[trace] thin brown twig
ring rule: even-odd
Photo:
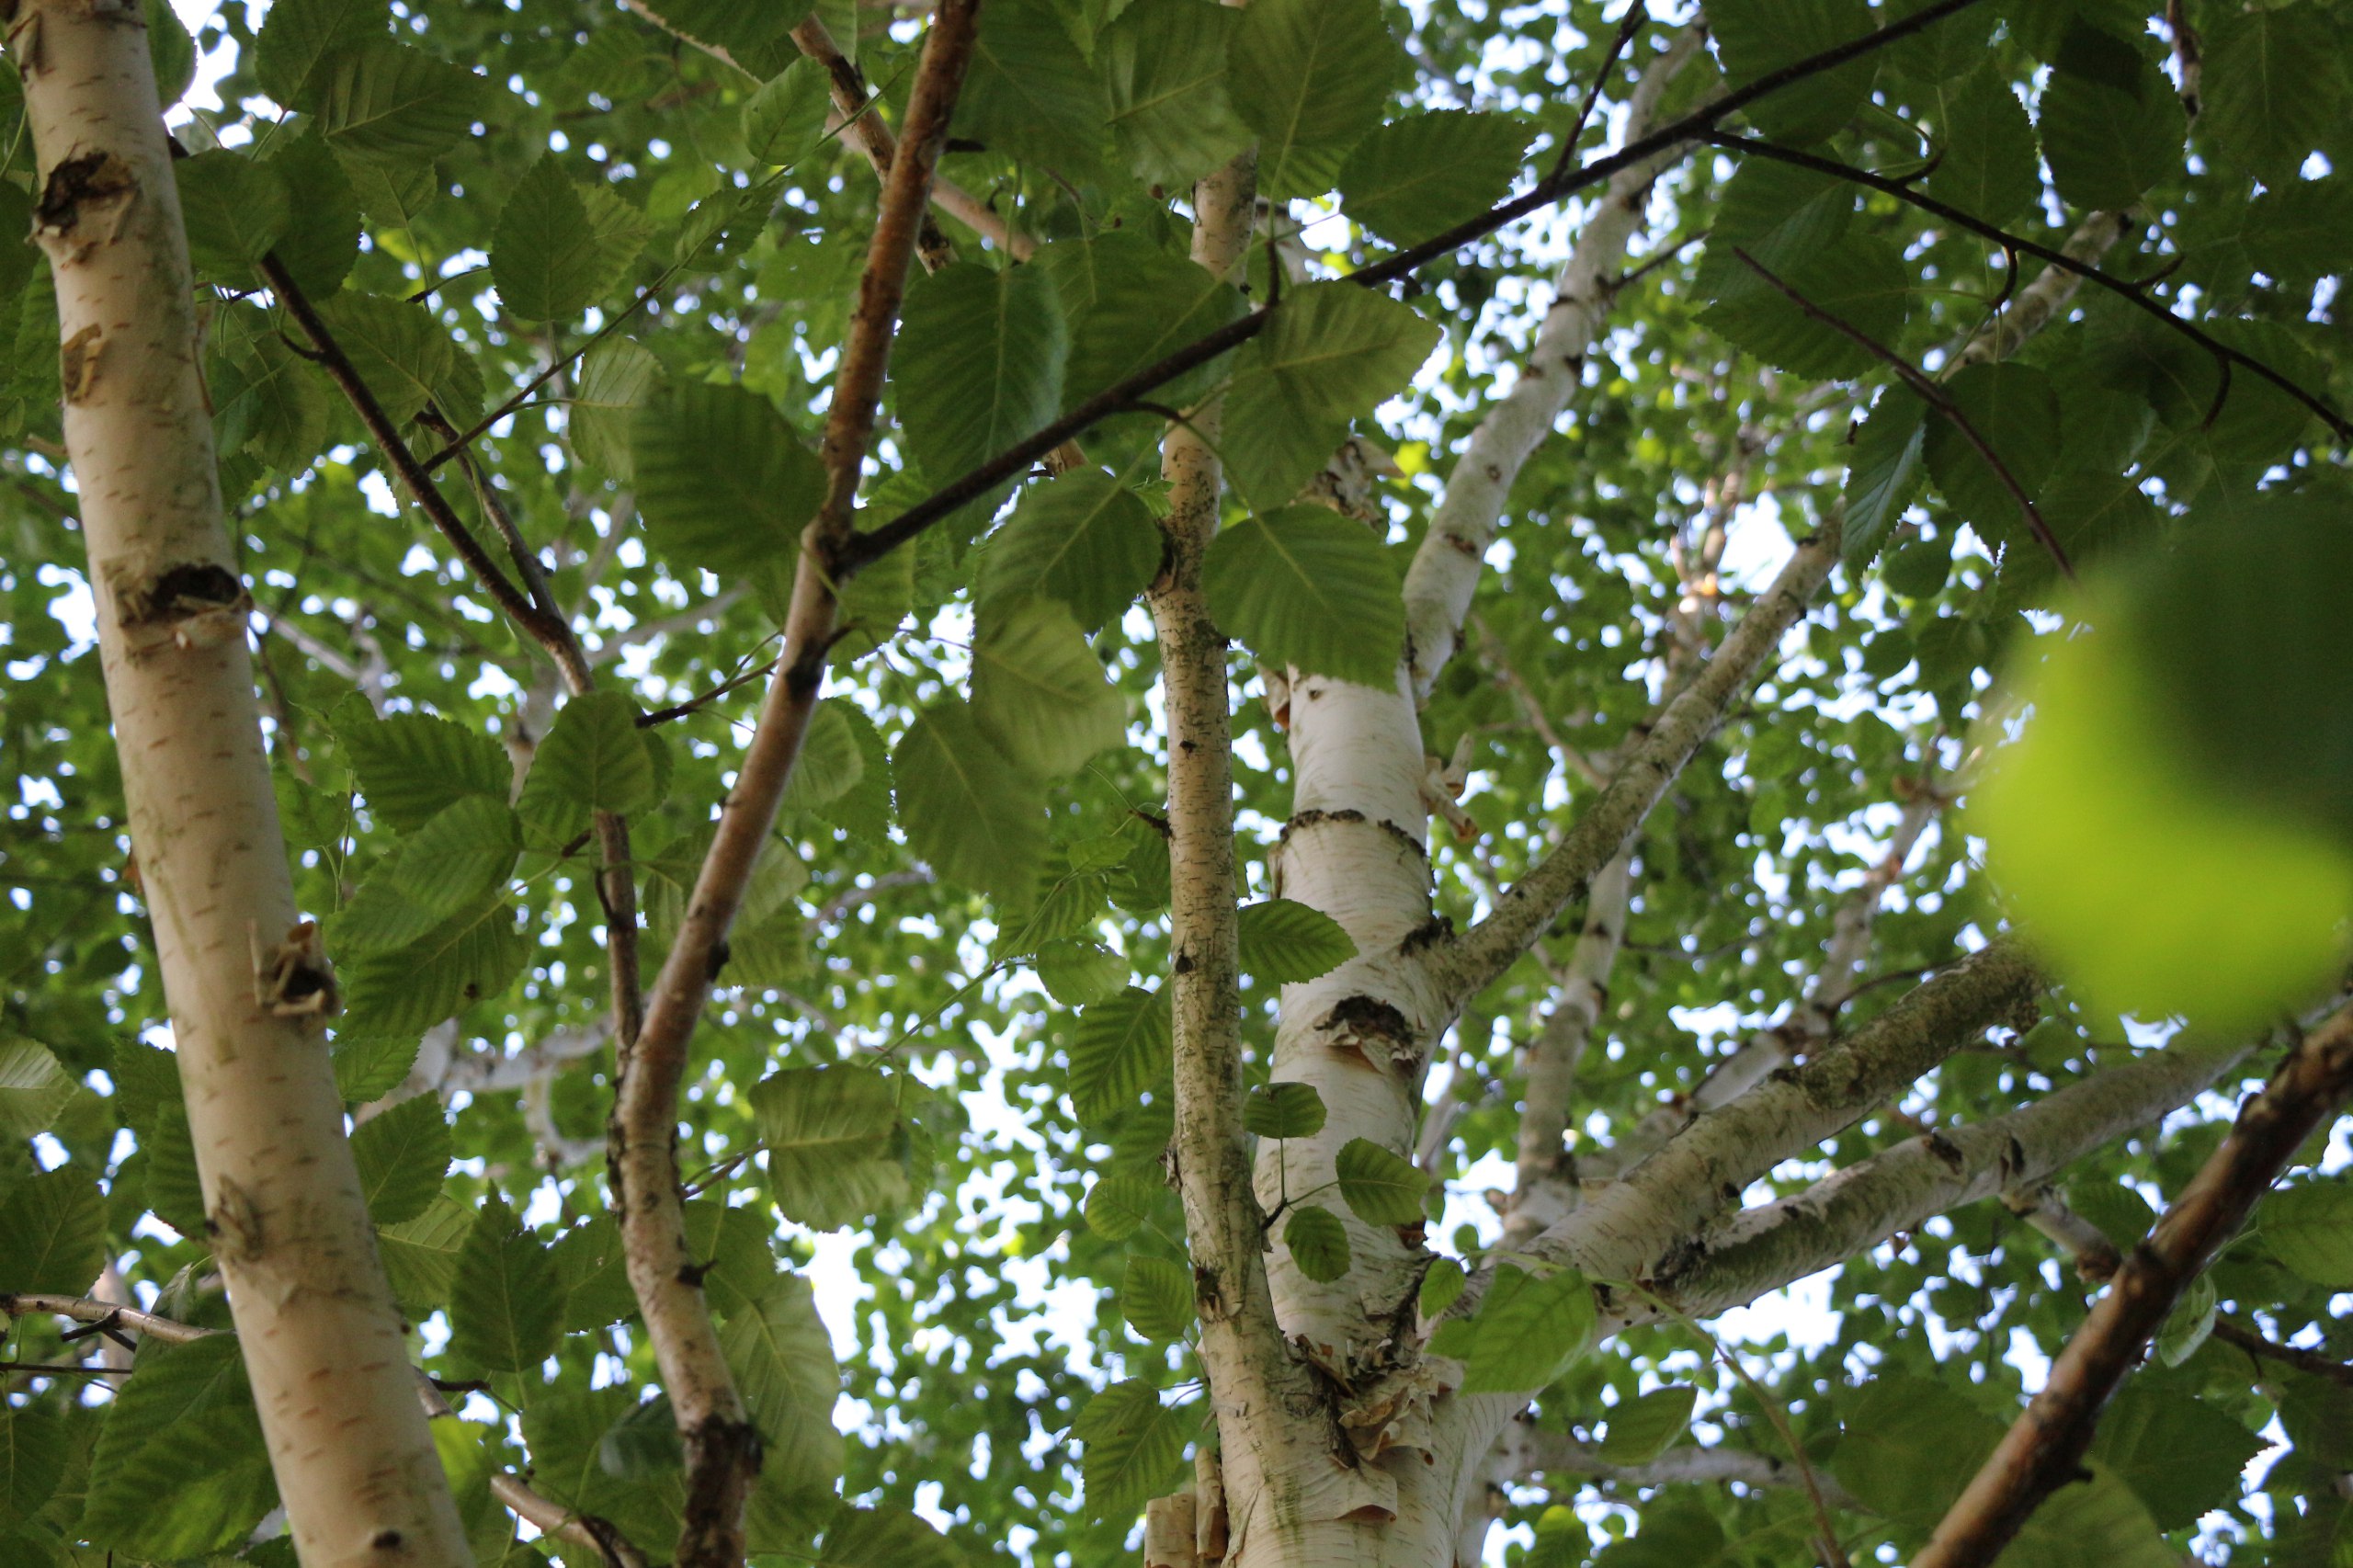
[[[1746,85],[1719,97],[1684,119],[1560,176],[1537,182],[1529,190],[1427,240],[1350,274],[1347,281],[1364,288],[1384,287],[1517,220],[1679,146],[1764,97],[1910,37],[1974,5],[1979,0],[1938,0],[1881,28],[1759,77]],[[925,530],[1113,415],[1128,411],[1140,398],[1189,370],[1211,362],[1266,331],[1272,318],[1264,310],[1235,318],[1086,400],[1062,416],[938,489],[889,522],[858,535],[845,568],[854,571]]]
[[[2199,1275],[2314,1129],[2326,1123],[2353,1091],[2353,1006],[2347,1006],[2302,1039],[2263,1087],[2245,1102],[2231,1131],[2129,1258],[2054,1363],[2043,1388],[2024,1410],[1943,1519],[1913,1568],[1979,1568],[1995,1561],[2045,1497],[2077,1476],[2102,1408],[2191,1280]]]
[[[2353,1388],[2353,1365],[2308,1350],[2277,1342],[2254,1330],[2227,1319],[2217,1319],[2212,1329],[2212,1337],[2262,1359],[2274,1361],[2343,1387]]]
[[[1810,318],[1828,326],[1890,366],[1908,389],[1958,428],[2015,500],[2032,532],[2071,583],[2076,580],[2073,564],[2040,515],[2035,501],[1986,438],[1944,388],[1902,356],[1842,318],[1813,302],[1744,249],[1733,246],[1733,255]]]
[[[1627,10],[1589,85],[1571,131],[1563,141],[1549,177],[1557,180],[1566,170],[1612,71],[1631,44],[1648,17],[1643,0],[1629,0]]]
[[[2322,419],[2340,440],[2353,440],[2353,421],[2257,358],[2226,345],[2149,296],[2148,290],[2180,264],[2177,256],[2157,275],[2136,281],[2120,278],[2054,248],[1988,223],[1901,183],[1854,166],[1755,138],[1710,129],[1694,133],[1694,139],[1724,149],[1788,164],[1886,194],[2013,251],[2034,257],[2109,292],[2203,349],[2221,367],[2240,366],[2280,390]]]

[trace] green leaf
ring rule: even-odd
[[[214,403],[216,440],[224,453],[246,449],[272,467],[291,474],[308,466],[324,443],[328,430],[329,406],[324,383],[274,334],[221,345],[209,369],[209,387]]]
[[[401,714],[381,720],[365,720],[337,729],[336,736],[357,776],[361,795],[377,820],[399,834],[416,831],[458,800],[475,795],[489,796],[503,805],[511,784],[512,767],[494,741],[447,720],[417,714]]]
[[[439,1194],[453,1153],[451,1133],[438,1096],[429,1092],[411,1098],[354,1128],[350,1142],[371,1221],[379,1226],[398,1225],[424,1214]]]
[[[2264,1245],[2284,1267],[2309,1282],[2334,1290],[2353,1290],[2353,1186],[2341,1179],[2325,1179],[2283,1187],[2265,1199],[2258,1212],[2258,1227]]]
[[[0,1201],[0,1291],[81,1295],[91,1288],[107,1261],[105,1202],[94,1180],[84,1171],[66,1165],[32,1175],[10,1186]]]
[[[900,412],[911,453],[926,473],[949,478],[961,475],[1052,421],[1061,407],[1063,366],[1069,342],[1060,302],[1051,278],[1038,267],[1017,266],[995,270],[972,263],[960,263],[912,286],[892,360]]]
[[[1247,305],[1239,290],[1181,255],[1165,252],[1141,234],[1112,233],[1082,244],[1067,241],[1043,248],[1035,265],[1055,279],[1071,328],[1071,343],[1063,382],[1063,412],[1242,315]],[[1212,384],[1233,361],[1230,353],[1176,378],[1155,391],[1157,400],[1180,407]]]
[[[1688,1425],[1699,1390],[1688,1385],[1668,1385],[1624,1401],[1611,1409],[1597,1453],[1606,1462],[1620,1465],[1648,1464],[1681,1438]]]
[[[1034,964],[1041,982],[1056,1001],[1067,1006],[1092,1006],[1119,995],[1125,987],[1131,967],[1127,958],[1095,943],[1059,938],[1040,946]]]
[[[2316,4],[2302,4],[2259,9],[2216,8],[2201,31],[2203,59],[2199,82],[2201,132],[2210,132],[2232,163],[2273,187],[2288,182],[2314,152],[2333,140],[2347,116],[2347,90],[2341,21]]]
[[[1467,1276],[1461,1265],[1450,1257],[1434,1258],[1424,1276],[1418,1294],[1418,1308],[1424,1319],[1435,1319],[1443,1312],[1457,1300],[1467,1284]]]
[[[1511,115],[1441,110],[1415,114],[1379,127],[1356,147],[1337,173],[1337,186],[1347,215],[1401,246],[1426,239],[1484,212],[1506,196],[1520,168],[1533,130],[1527,120]]]
[[[1097,1392],[1078,1413],[1071,1430],[1083,1447],[1084,1506],[1089,1518],[1117,1522],[1132,1516],[1149,1498],[1166,1489],[1182,1457],[1189,1423],[1181,1412],[1164,1407],[1150,1382],[1131,1379]]]
[[[282,107],[314,110],[328,62],[339,52],[388,36],[389,8],[379,0],[283,0],[271,6],[254,44],[254,70],[263,90]]]
[[[1463,1394],[1517,1392],[1544,1389],[1561,1377],[1589,1346],[1597,1320],[1592,1291],[1581,1273],[1566,1267],[1541,1278],[1509,1264],[1498,1267],[1474,1315],[1466,1323],[1470,1334],[1455,1337],[1460,1349],[1452,1350],[1464,1363]]]
[[[253,282],[256,264],[275,246],[291,222],[290,196],[285,179],[274,165],[258,163],[242,153],[214,148],[177,162],[174,168],[191,260],[200,278],[241,284]]]
[[[1279,983],[1300,983],[1318,979],[1358,954],[1357,945],[1338,922],[1322,912],[1294,901],[1279,898],[1243,906],[1237,915],[1241,970],[1261,982]]]
[[[1092,1124],[1135,1102],[1138,1096],[1156,1085],[1169,1070],[1172,1048],[1172,1025],[1166,998],[1131,985],[1114,999],[1083,1010],[1071,1035],[1067,1059],[1068,1090],[1080,1122]]]
[[[504,890],[522,846],[521,830],[515,812],[492,795],[467,795],[441,810],[404,843],[390,873],[392,887],[436,921],[476,907]]]
[[[1720,53],[1728,85],[1738,88],[1782,68],[1865,35],[1874,28],[1866,0],[1719,0],[1709,15],[1709,27]],[[1744,112],[1771,140],[1800,144],[1826,141],[1852,120],[1870,93],[1878,64],[1875,55],[1869,55],[1788,85],[1751,104]]]
[[[1407,1160],[1367,1139],[1355,1137],[1343,1145],[1335,1160],[1335,1173],[1343,1200],[1358,1218],[1371,1225],[1400,1226],[1422,1222],[1425,1204],[1430,1178]]]
[[[898,1080],[880,1072],[847,1065],[785,1070],[764,1080],[752,1089],[752,1106],[765,1142],[769,1188],[779,1209],[790,1218],[818,1230],[834,1230],[863,1221],[908,1199],[907,1174],[893,1147],[900,1124]]]
[[[563,1301],[558,1278],[548,1250],[534,1234],[518,1227],[506,1205],[494,1195],[484,1201],[457,1255],[451,1288],[449,1354],[460,1364],[491,1371],[535,1370],[553,1351],[560,1336]]]
[[[741,387],[691,381],[665,388],[647,396],[631,428],[638,499],[654,548],[677,565],[705,569],[735,578],[790,555],[824,497],[824,470],[767,399]]]
[[[166,0],[142,0],[142,17],[148,35],[151,68],[154,76],[159,103],[166,112],[176,107],[193,83],[196,61],[193,38]]]
[[[898,1508],[864,1508],[843,1503],[834,1509],[822,1549],[809,1560],[810,1568],[963,1568],[966,1557],[953,1543],[916,1515]]]
[[[1067,606],[1082,631],[1092,631],[1113,620],[1149,585],[1160,564],[1163,540],[1148,508],[1136,494],[1108,474],[1083,469],[1027,491],[1008,519],[981,547],[975,597],[983,611],[995,601],[1020,595],[1042,595]]]
[[[814,709],[782,801],[783,810],[812,811],[835,801],[858,785],[867,768],[854,724],[854,710],[839,699],[822,700]]]
[[[631,436],[634,417],[658,379],[659,364],[652,352],[631,338],[614,335],[598,344],[585,357],[568,415],[568,431],[580,456],[620,483],[629,483],[635,476]]]
[[[1043,778],[1071,774],[1097,753],[1120,745],[1125,735],[1128,701],[1107,679],[1104,667],[1064,605],[1041,596],[996,598],[980,614],[972,654],[972,715],[1008,758],[1029,774]]]
[[[502,994],[522,968],[530,949],[516,924],[514,907],[502,902],[456,916],[408,946],[363,953],[342,968],[347,1004],[340,1032],[354,1038],[376,1035],[414,1036],[477,1002]]]
[[[1283,1243],[1302,1274],[1316,1283],[1334,1283],[1345,1276],[1351,1264],[1351,1253],[1346,1224],[1329,1210],[1312,1204],[1296,1206],[1284,1224]]]
[[[662,795],[654,757],[637,722],[637,704],[617,691],[583,693],[566,704],[540,744],[526,782],[525,797],[540,794],[581,807],[634,816],[654,809]]]
[[[2244,1468],[2265,1447],[2264,1440],[2214,1404],[2133,1380],[2127,1382],[2102,1413],[2090,1455],[2131,1488],[2162,1531],[2187,1528],[2207,1511],[2236,1503],[2241,1494]]]
[[[1010,158],[1040,164],[1070,176],[1087,174],[1101,165],[1109,108],[1104,85],[1046,0],[994,0],[983,12],[965,84],[956,105],[955,131]]]
[[[1699,317],[1703,324],[1765,362],[1800,375],[1824,380],[1857,377],[1882,363],[1872,352],[1826,323],[1814,318],[1766,278],[1740,265],[1735,257],[1719,266],[1723,292]],[[1875,237],[1857,236],[1782,267],[1756,258],[1806,302],[1881,345],[1892,345],[1904,329],[1913,281],[1909,268],[1892,246]]]
[[[1233,523],[1212,540],[1202,563],[1203,584],[1211,615],[1220,627],[1241,641],[1264,661],[1376,687],[1391,684],[1403,651],[1404,617],[1399,580],[1385,546],[1364,526],[1321,506],[1300,506]]]
[[[371,40],[338,52],[320,69],[317,110],[326,142],[337,153],[363,159],[398,162],[431,158],[460,142],[487,107],[488,83],[472,73],[411,45],[385,40]]]
[[[925,709],[907,728],[891,759],[898,813],[913,847],[944,879],[1017,901],[1032,889],[1048,844],[1041,788],[999,751],[969,708],[951,699]]]
[[[2161,73],[2129,43],[2092,28],[2077,27],[2069,33],[2040,104],[2039,133],[2053,183],[2063,199],[2082,209],[2113,210],[2129,207],[2145,191],[2180,167],[2185,119],[2180,102]]]
[[[1898,386],[1883,389],[1853,437],[1845,492],[1846,515],[1841,543],[1842,555],[1851,570],[1876,559],[1890,531],[1909,505],[1920,483],[1927,408],[1915,394]]]
[[[90,1464],[90,1487],[78,1528],[87,1539],[118,1552],[161,1559],[194,1557],[227,1548],[244,1538],[279,1500],[235,1338],[222,1334],[178,1346],[149,1338],[138,1347],[132,1376],[123,1382],[109,1408]]]
[[[1835,1477],[1868,1508],[1893,1520],[1925,1528],[1936,1523],[2002,1437],[2003,1426],[1973,1406],[1967,1397],[1939,1382],[1899,1373],[1882,1373],[1863,1389],[1861,1397],[1846,1414],[1846,1430],[1831,1461]]]
[[[1946,385],[1947,395],[2029,497],[2037,496],[2056,465],[2061,449],[2061,409],[2047,376],[2029,365],[2009,362],[1969,366]],[[2039,550],[2012,493],[1955,421],[1932,412],[1927,425],[1923,454],[1928,469],[1955,511],[1986,539],[2009,541],[2019,550]]]
[[[290,209],[296,218],[274,248],[276,258],[313,301],[327,301],[341,287],[358,256],[362,216],[354,187],[340,159],[314,130],[294,137],[280,137],[262,157],[285,183],[290,194]]]
[[[2214,1332],[2214,1280],[2201,1275],[2192,1279],[2158,1328],[2158,1360],[2168,1366],[2182,1366]]]
[[[444,415],[460,423],[470,417],[460,383],[470,371],[473,377],[472,400],[479,402],[479,374],[426,306],[373,295],[346,292],[321,307],[340,347],[395,426],[404,425],[430,403],[439,405]]]
[[[2005,224],[2033,208],[2041,191],[2033,127],[2006,74],[1990,63],[1940,91],[1936,146],[1938,160],[1926,179],[1929,196],[1991,224]]]
[[[1170,1343],[1183,1338],[1196,1322],[1191,1269],[1182,1263],[1158,1257],[1132,1256],[1127,1260],[1119,1294],[1119,1305],[1123,1321],[1142,1338],[1152,1343]]]
[[[18,1036],[0,1036],[0,1139],[23,1140],[50,1129],[57,1116],[77,1091],[75,1082],[48,1049],[34,1040]]]
[[[467,1208],[444,1195],[434,1199],[420,1215],[399,1224],[385,1226],[378,1233],[378,1247],[395,1297],[404,1312],[418,1319],[448,1305],[460,1254],[472,1228],[475,1218]],[[622,1315],[635,1308],[631,1295]],[[567,1328],[584,1326],[567,1321]],[[617,1238],[615,1267],[619,1268]],[[620,1284],[627,1294],[625,1275]]]
[[[68,1456],[69,1438],[62,1422],[54,1415],[34,1404],[0,1407],[0,1524],[28,1519],[48,1503],[64,1471]]]
[[[1722,192],[1699,276],[1703,291],[1711,300],[1745,291],[1756,282],[1755,274],[1732,254],[1735,246],[1772,270],[1781,271],[1843,242],[1855,210],[1855,187],[1834,176],[1760,157],[1743,158]]]
[[[1120,1242],[1133,1234],[1158,1208],[1159,1192],[1146,1177],[1129,1172],[1116,1172],[1099,1178],[1089,1190],[1084,1202],[1084,1216],[1090,1232],[1107,1242]]]
[[[831,103],[829,80],[823,66],[816,60],[798,59],[753,94],[742,109],[742,129],[745,146],[755,158],[770,165],[794,165],[820,145]]]
[[[829,1335],[819,1317],[809,1283],[797,1276],[777,1278],[749,1309],[731,1312],[719,1341],[751,1415],[763,1432],[763,1475],[795,1491],[831,1489],[841,1474],[845,1449],[832,1416],[842,1386]]]
[[[1250,143],[1252,132],[1236,113],[1226,86],[1229,46],[1242,17],[1234,9],[1199,0],[1134,0],[1099,34],[1094,52],[1106,85],[1109,125],[1117,152],[1138,178],[1175,192],[1189,187]]]
[[[1273,509],[1294,498],[1346,439],[1351,421],[1370,416],[1380,402],[1402,391],[1438,342],[1441,329],[1408,306],[1353,284],[1338,280],[1287,290],[1268,326],[1236,354],[1224,407],[1222,450],[1233,483],[1259,509]]]
[[[594,1389],[574,1385],[536,1396],[524,1410],[521,1426],[530,1454],[534,1487],[563,1506],[604,1518],[631,1540],[671,1539],[677,1531],[683,1478],[677,1470],[632,1482],[608,1468],[606,1437],[617,1427],[640,1426],[646,1421],[633,1388],[609,1385]],[[511,1556],[502,1568],[517,1568]]]
[[[500,212],[491,246],[491,276],[508,312],[525,321],[566,321],[604,297],[644,243],[651,230],[638,212],[600,187],[585,190],[574,185],[551,157],[542,157],[518,180]]]
[[[1310,1084],[1286,1081],[1253,1086],[1245,1099],[1243,1120],[1245,1131],[1263,1138],[1289,1139],[1311,1137],[1323,1129],[1327,1114],[1319,1092]]]
[[[1378,0],[1259,0],[1247,8],[1232,44],[1228,90],[1243,119],[1259,134],[1258,179],[1260,193],[1277,199],[1321,195],[1333,187],[1346,153],[1381,121],[1392,88],[1405,73],[1404,53],[1388,32]]]

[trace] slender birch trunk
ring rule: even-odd
[[[296,904],[264,753],[247,641],[248,600],[222,514],[209,415],[197,363],[190,270],[142,15],[133,0],[0,0],[24,91],[41,181],[35,234],[53,270],[61,321],[64,437],[74,476],[133,839],[171,1017],[211,1235],[294,1540],[306,1568],[453,1568],[472,1561],[416,1397],[399,1319],[379,1263],[323,1034],[336,996],[333,973]]]

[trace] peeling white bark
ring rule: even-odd
[[[2040,1183],[2086,1153],[2186,1104],[2244,1059],[2248,1048],[2182,1046],[2150,1051],[2120,1065],[2094,1073],[2019,1109],[1978,1124],[1933,1130],[1837,1172],[1798,1195],[1746,1211],[1704,1238],[1687,1262],[1660,1280],[1661,1290],[1687,1313],[1712,1314],[1844,1260],[1933,1215],[2001,1193],[2005,1187]]]
[[[140,6],[132,0],[24,0],[7,8],[9,52],[20,74],[41,180],[35,233],[56,278],[66,436],[131,828],[171,1019],[207,1214],[267,1447],[299,1552],[309,1568],[456,1568],[472,1561],[413,1386],[401,1321],[381,1269],[323,1033],[335,997],[332,971],[297,906],[264,751],[247,639],[252,608],[222,517],[209,414],[200,380],[187,248]]]
[[[1481,420],[1457,461],[1406,577],[1409,674],[1415,697],[1423,700],[1456,649],[1488,547],[1495,538],[1512,483],[1556,423],[1577,388],[1584,361],[1614,299],[1627,244],[1639,230],[1652,184],[1659,173],[1683,154],[1679,146],[1618,173],[1602,191],[1556,284],[1555,296],[1515,385]],[[1624,139],[1630,142],[1654,131],[1657,104],[1675,75],[1699,50],[1703,31],[1692,27],[1650,64],[1629,101]]]

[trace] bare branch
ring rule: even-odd
[[[2102,1408],[2184,1290],[2241,1223],[2306,1138],[2333,1117],[2353,1088],[2353,1007],[2346,1007],[2301,1040],[2263,1088],[2245,1102],[2232,1131],[2136,1249],[2052,1366],[2050,1377],[1942,1520],[1914,1568],[1975,1568],[1993,1562],[2045,1497],[2077,1474]]]
[[[1756,1489],[1802,1489],[1802,1470],[1792,1462],[1768,1455],[1722,1448],[1678,1447],[1641,1466],[1619,1464],[1602,1459],[1597,1450],[1566,1435],[1549,1431],[1522,1419],[1514,1421],[1503,1439],[1518,1479],[1543,1476],[1585,1478],[1618,1485],[1648,1487],[1691,1483],[1734,1483]],[[1816,1478],[1824,1503],[1846,1513],[1869,1511],[1826,1474]]]
[[[2228,1319],[2218,1319],[2213,1325],[2212,1338],[2240,1349],[2259,1359],[2272,1361],[2347,1388],[2353,1388],[2353,1366],[2317,1353],[2279,1343]]]
[[[1496,903],[1486,917],[1456,939],[1429,949],[1428,960],[1457,1007],[1508,968],[1629,842],[1659,798],[1722,722],[1733,700],[1745,690],[1827,577],[1836,554],[1836,528],[1802,542],[1771,585],[1756,599],[1689,686],[1643,728],[1608,784],[1554,848]]]

